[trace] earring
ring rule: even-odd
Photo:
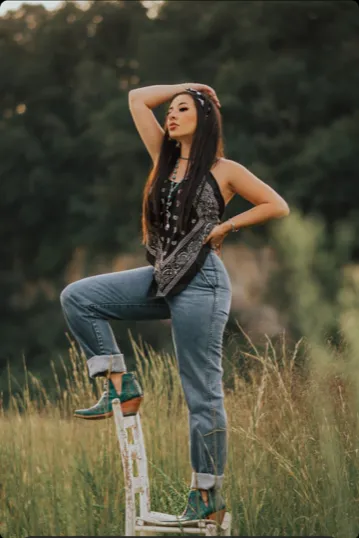
[[[179,148],[181,144],[179,143],[181,142],[177,141],[176,146],[178,148]]]

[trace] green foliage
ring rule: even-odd
[[[269,298],[284,315],[283,323],[293,337],[298,339],[304,336],[316,344],[323,344],[340,332],[340,317],[342,309],[340,298],[345,282],[343,269],[350,259],[355,238],[351,229],[345,222],[336,228],[332,244],[330,244],[323,220],[318,218],[309,217],[305,218],[298,212],[294,211],[289,218],[273,225],[272,243],[278,257],[278,269],[275,273],[268,288]]]

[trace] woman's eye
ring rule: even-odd
[[[185,111],[189,109],[186,107],[182,107],[178,110],[181,111]],[[170,113],[171,111],[168,111],[166,114],[166,118]]]

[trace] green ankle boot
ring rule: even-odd
[[[105,380],[104,387],[105,391],[103,393],[99,401],[93,406],[87,409],[74,410],[74,416],[78,418],[87,419],[104,419],[113,416],[112,401],[117,398],[121,401],[121,409],[124,416],[129,416],[136,415],[143,398],[143,392],[136,378],[134,373],[125,373],[122,377],[122,381],[121,394],[118,394],[110,378]]]
[[[218,490],[216,492],[215,488],[208,489],[208,507],[204,502],[200,491],[196,489],[190,490],[188,497],[187,505],[183,513],[176,520],[170,521],[166,520],[166,524],[172,525],[187,525],[199,520],[208,519],[217,521],[218,525],[222,523],[226,510],[225,502],[222,496]]]

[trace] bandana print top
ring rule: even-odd
[[[171,179],[166,179],[161,186],[160,227],[149,235],[149,240],[146,246],[146,258],[154,267],[154,277],[147,296],[157,297],[177,294],[186,286],[203,264],[212,247],[207,243],[203,246],[203,241],[215,226],[221,223],[221,218],[225,208],[225,203],[217,182],[212,173],[208,172],[198,187],[191,209],[187,230],[179,230],[177,224],[180,207],[182,202],[181,195],[183,190],[179,184],[171,196],[172,204],[169,209],[171,213],[169,220],[169,229],[165,230],[165,206],[171,183]]]

